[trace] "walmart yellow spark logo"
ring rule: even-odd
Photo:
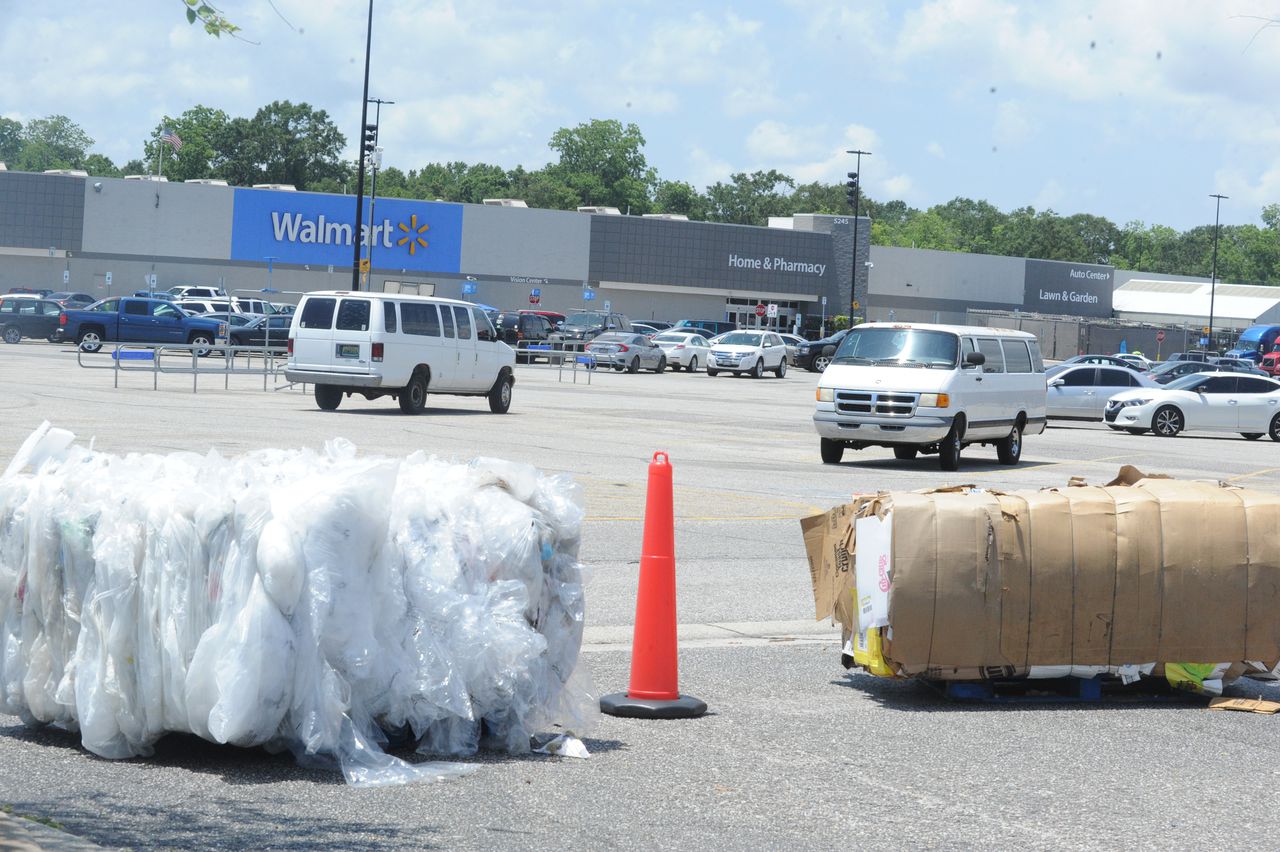
[[[409,224],[399,223],[397,228],[405,234],[396,241],[398,246],[408,245],[410,255],[415,256],[417,247],[427,248],[429,244],[422,235],[429,230],[429,225],[425,223],[418,225],[416,213],[411,215]]]

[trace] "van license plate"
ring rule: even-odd
[[[360,348],[358,344],[337,344],[336,349],[336,355],[340,358],[359,358]]]

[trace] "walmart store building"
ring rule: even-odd
[[[757,303],[776,305],[780,327],[799,319],[815,329],[821,317],[848,312],[854,248],[853,217],[803,215],[771,221],[769,227],[726,225],[669,219],[397,199],[378,199],[371,215],[365,210],[373,242],[369,289],[466,298],[503,309],[527,308],[536,290],[543,310],[612,309],[636,320],[698,318],[754,323]],[[0,171],[0,293],[16,286],[63,288],[101,297],[143,290],[153,274],[159,290],[178,284],[221,284],[229,293],[273,289],[289,302],[305,290],[350,289],[355,211],[353,196],[220,186]],[[1037,310],[1086,316],[1111,316],[1112,267],[869,246],[869,219],[859,219],[857,311],[868,318],[963,323],[968,308]]]

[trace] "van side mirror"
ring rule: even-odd
[[[986,358],[984,353],[976,351],[965,354],[964,363],[968,366],[981,366],[985,364]]]

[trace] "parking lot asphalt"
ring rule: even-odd
[[[169,736],[151,759],[113,762],[95,758],[64,732],[26,729],[16,718],[0,716],[0,803],[104,846],[146,848],[672,848],[833,848],[855,846],[1186,847],[1248,842],[1277,801],[1277,718],[1206,711],[1204,699],[1118,699],[1092,704],[973,707],[949,703],[915,682],[886,682],[843,671],[836,627],[815,620],[798,519],[861,492],[970,483],[1004,489],[1063,486],[1072,475],[1105,484],[1125,462],[1147,471],[1280,491],[1280,446],[1223,436],[1135,437],[1092,424],[1059,425],[1027,440],[1019,467],[997,465],[993,448],[968,448],[957,473],[942,473],[933,457],[898,462],[887,449],[847,453],[841,466],[821,465],[810,417],[817,375],[793,370],[784,379],[672,374],[567,373],[541,366],[519,367],[511,414],[491,416],[483,399],[431,396],[424,416],[405,418],[392,401],[345,400],[337,412],[322,412],[298,389],[263,391],[261,377],[202,378],[195,394],[188,376],[126,374],[114,390],[111,371],[81,369],[71,348],[26,341],[0,348],[0,467],[45,419],[110,453],[218,450],[229,455],[266,447],[319,446],[333,437],[348,438],[364,453],[399,456],[419,449],[461,461],[480,455],[503,457],[574,477],[588,506],[581,557],[590,570],[585,661],[601,693],[626,689],[648,462],[656,449],[669,453],[674,470],[682,689],[707,701],[712,711],[699,721],[648,722],[602,717],[587,737],[590,760],[482,755],[477,774],[440,785],[355,790],[331,774],[298,768],[290,758]],[[1280,698],[1273,687],[1242,679],[1227,693]]]

